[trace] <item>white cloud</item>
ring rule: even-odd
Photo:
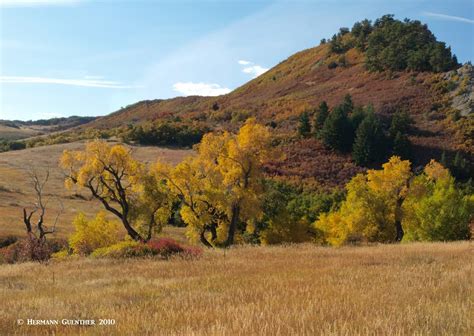
[[[244,60],[240,60],[239,59],[238,64],[245,66],[242,70],[244,73],[252,75],[253,79],[263,74],[264,73],[269,70],[269,69],[253,63],[254,62]]]
[[[423,12],[423,15],[440,19],[445,20],[451,21],[455,21],[467,23],[474,24],[474,20],[462,17],[449,15],[439,13],[427,12]]]
[[[199,82],[200,83],[188,82],[178,82],[173,85],[173,90],[185,96],[195,95],[202,96],[216,96],[226,94],[232,91],[228,88],[222,87],[218,84]]]
[[[67,5],[71,5],[76,4],[83,1],[84,0],[0,0],[0,6],[11,7],[21,7],[44,6],[48,6]]]
[[[0,83],[23,84],[48,84],[67,85],[71,86],[92,87],[102,88],[121,89],[136,88],[137,86],[124,85],[120,82],[104,80],[95,78],[90,78],[80,79],[61,79],[57,78],[35,77],[13,76],[0,76]]]
[[[251,74],[254,78],[259,76],[269,70],[269,68],[265,68],[259,65],[252,65],[254,66],[245,67],[242,71],[245,73]]]

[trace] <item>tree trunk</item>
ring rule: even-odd
[[[396,242],[400,242],[403,238],[404,234],[404,231],[401,223],[402,219],[402,206],[404,199],[403,197],[399,197],[396,203],[395,216],[396,239]]]
[[[145,238],[144,240],[139,233],[133,229],[126,218],[127,217],[123,217],[122,220],[122,222],[129,236],[134,240],[140,242],[145,242]]]
[[[232,214],[228,232],[228,236],[224,246],[228,247],[234,243],[234,238],[240,213],[240,206],[235,204],[232,208]]]
[[[212,248],[213,248],[212,243],[211,245],[205,236],[206,230],[206,228],[203,228],[200,233],[200,239],[201,243],[207,247]]]
[[[403,229],[400,221],[398,220],[395,221],[396,231],[396,241],[399,242],[403,239],[404,234],[404,230]]]

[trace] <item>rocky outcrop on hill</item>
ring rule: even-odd
[[[467,63],[458,69],[450,72],[446,74],[446,79],[453,81],[456,84],[457,88],[451,92],[452,102],[452,107],[457,110],[458,110],[461,116],[470,116],[474,115],[474,68],[471,63]]]

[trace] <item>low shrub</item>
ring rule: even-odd
[[[50,259],[53,253],[57,252],[64,247],[64,241],[58,240],[48,240],[42,241],[36,238],[25,238],[0,249],[0,260],[1,262],[10,264],[22,262],[35,261],[44,262]]]
[[[79,213],[74,219],[73,224],[75,228],[75,232],[69,237],[69,244],[75,254],[82,255],[87,255],[100,248],[111,246],[120,241],[121,235],[120,226],[117,222],[108,220],[105,212],[99,212],[93,220],[88,220],[83,213]]]
[[[144,257],[158,257],[166,259],[176,255],[193,258],[201,256],[202,250],[198,248],[184,246],[173,240],[168,238],[163,238],[146,243],[141,243],[129,240],[119,242],[110,246],[96,249],[90,256],[97,258],[121,258]]]
[[[127,256],[131,256],[135,252],[132,252],[140,243],[130,240],[125,240],[106,247],[102,247],[95,250],[91,253],[91,256],[97,258],[111,257],[112,258],[119,258]]]
[[[167,259],[175,255],[179,255],[185,257],[198,257],[202,255],[202,251],[201,248],[184,246],[172,239],[168,238],[161,238],[147,243],[147,246],[152,250],[155,255],[158,255],[163,258]]]
[[[61,250],[52,254],[51,257],[52,259],[59,260],[63,260],[71,256],[71,252],[70,249],[65,249]]]

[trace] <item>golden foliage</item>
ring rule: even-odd
[[[105,212],[99,212],[93,220],[87,220],[84,214],[80,213],[77,215],[73,222],[76,231],[70,236],[68,242],[74,254],[83,255],[87,255],[91,253],[96,249],[109,246],[118,242],[122,237],[119,224],[117,222],[108,220]]]
[[[238,222],[248,223],[262,215],[260,196],[263,192],[262,179],[262,164],[272,156],[270,134],[267,128],[257,123],[255,119],[248,119],[236,135],[227,132],[206,134],[197,148],[198,153],[196,157],[189,158],[173,168],[159,163],[154,166],[154,173],[166,179],[169,189],[182,200],[181,216],[188,227],[188,237],[194,240],[200,239],[205,245],[206,233],[212,233],[212,244],[222,244],[229,241],[229,230],[234,229]]]
[[[159,232],[170,214],[171,201],[166,185],[156,174],[152,174],[146,166],[133,158],[129,149],[122,145],[110,145],[103,141],[95,141],[86,144],[86,151],[64,151],[60,161],[61,167],[67,171],[66,187],[70,188],[74,186],[87,188],[96,199],[100,200],[106,209],[121,220],[130,237],[136,240],[149,240],[154,233]]]
[[[328,214],[323,214],[315,224],[315,228],[325,232],[327,242],[334,246],[349,242],[368,241],[389,242],[394,241],[396,236],[395,221],[398,214],[397,202],[401,196],[407,192],[407,184],[411,175],[410,162],[395,156],[383,165],[383,170],[369,170],[366,175],[358,174],[346,186],[347,196],[340,209]]]

